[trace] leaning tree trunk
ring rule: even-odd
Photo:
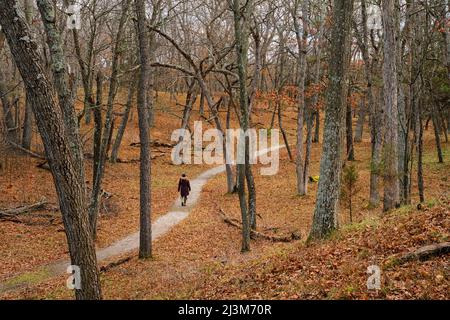
[[[287,137],[287,135],[282,123],[281,105],[281,101],[277,101],[276,104],[278,118],[278,122],[280,130],[282,134],[283,139],[287,150],[290,161],[293,161],[293,158],[289,143]]]
[[[398,161],[398,91],[396,53],[397,49],[395,21],[396,14],[395,4],[395,0],[384,0],[382,4],[383,31],[384,45],[383,77],[384,89],[384,103],[385,131],[383,151],[384,167],[384,191],[383,210],[387,211],[392,209],[399,205],[399,194]]]
[[[326,110],[324,134],[323,148],[320,166],[320,176],[317,195],[317,199],[309,239],[316,239],[325,237],[331,233],[337,226],[338,203],[341,180],[342,160],[342,143],[345,126],[346,97],[347,77],[350,48],[350,28],[353,9],[353,1],[345,0],[334,0],[333,13],[333,26],[331,32],[331,53],[329,70],[329,82],[326,103]]]
[[[143,259],[148,258],[152,256],[152,249],[151,210],[151,165],[150,134],[148,118],[148,109],[146,103],[146,97],[149,72],[149,57],[147,36],[148,34],[146,25],[145,10],[145,0],[135,0],[135,9],[137,17],[137,29],[139,44],[140,70],[137,98],[139,130],[140,136],[140,236],[139,257]]]
[[[74,106],[73,94],[69,90],[69,84],[67,70],[67,65],[63,49],[63,45],[60,33],[56,24],[56,13],[53,3],[48,0],[38,0],[37,5],[44,25],[47,38],[47,42],[50,53],[54,86],[56,90],[63,117],[64,123],[67,130],[68,138],[69,143],[75,157],[75,164],[77,167],[80,175],[84,180],[84,170],[82,144],[80,137],[76,114]]]
[[[19,11],[17,2],[13,0],[5,0],[0,2],[0,23],[8,41],[9,46],[30,98],[33,102],[32,107],[49,162],[58,197],[69,248],[71,263],[80,267],[81,277],[81,289],[76,289],[75,294],[77,299],[101,299],[100,283],[96,260],[95,247],[91,237],[88,218],[85,193],[86,189],[84,178],[80,173],[80,165],[71,145],[68,130],[64,122],[62,112],[55,98],[56,92],[46,76],[43,67],[39,64],[40,58],[35,43],[31,41],[31,34],[22,15]]]
[[[130,114],[131,109],[133,102],[133,98],[136,92],[136,83],[134,77],[130,83],[128,91],[128,95],[124,113],[118,130],[116,136],[114,143],[112,148],[110,161],[113,163],[117,162],[120,146],[123,138]]]

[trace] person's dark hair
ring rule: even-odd
[[[182,177],[186,177],[186,174],[184,173],[183,172]]]

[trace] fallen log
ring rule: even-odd
[[[9,141],[7,142],[13,147],[35,158],[37,158],[43,160],[47,160],[45,156],[34,152],[23,147],[13,142]]]
[[[4,218],[0,218],[3,221],[11,222],[13,223],[22,224],[28,226],[50,226],[54,225],[55,219],[48,219],[46,222],[29,220],[20,219],[12,217],[2,217]]]
[[[153,140],[155,141],[151,141],[150,144],[151,147],[162,147],[171,148],[175,146],[174,144],[162,142],[158,140]],[[135,143],[131,143],[130,146],[135,147],[139,147],[141,143],[139,142],[133,142]]]
[[[274,242],[290,242],[301,239],[301,235],[296,232],[291,233],[291,235],[287,236],[275,236],[264,234],[260,232],[253,230],[251,230],[251,237],[254,238],[259,238],[267,240]],[[223,210],[224,209],[219,208],[219,212],[224,222],[239,229],[242,229],[242,226],[240,222],[236,219],[228,217]]]
[[[101,267],[100,270],[101,272],[105,272],[113,268],[125,263],[129,261],[133,258],[133,256],[130,256],[120,259],[117,261],[112,262],[106,265]]]
[[[450,253],[450,242],[443,242],[441,243],[433,244],[421,247],[414,251],[404,255],[399,258],[395,259],[395,264],[398,265],[406,263],[406,262],[418,260],[423,261],[433,257]]]
[[[122,164],[131,163],[135,163],[140,162],[140,159],[125,159],[117,158],[116,162],[119,163],[124,163]]]
[[[124,159],[118,158],[116,162],[119,163],[125,164],[134,163],[140,162],[140,159]],[[162,157],[166,154],[165,153],[161,153],[163,154],[153,155],[151,156],[151,160],[158,159],[156,158]]]
[[[36,210],[43,209],[47,203],[47,201],[44,197],[42,200],[34,204],[15,208],[8,209],[0,211],[0,218],[7,217],[9,218],[18,216],[19,215],[31,212]]]

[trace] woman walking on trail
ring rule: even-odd
[[[189,193],[191,190],[190,183],[186,176],[186,174],[182,174],[182,175],[179,181],[178,188],[178,192],[180,192],[181,196],[182,206],[186,206],[187,196],[188,198]]]

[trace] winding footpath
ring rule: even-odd
[[[152,225],[152,242],[165,234],[173,227],[188,217],[189,213],[197,204],[204,186],[209,180],[219,174],[225,172],[225,165],[221,165],[205,171],[191,181],[191,190],[188,202],[186,206],[181,206],[181,201],[180,197],[177,198],[168,213],[158,218]],[[41,267],[34,271],[28,272],[22,274],[11,278],[0,284],[0,294],[25,287],[31,285],[35,285],[41,282],[66,273],[67,268],[70,264],[70,260],[63,260]],[[113,243],[107,247],[97,250],[97,261],[101,262],[116,256],[138,249],[139,245],[139,231]],[[283,144],[274,147],[262,150],[257,153],[258,156],[283,148]]]

